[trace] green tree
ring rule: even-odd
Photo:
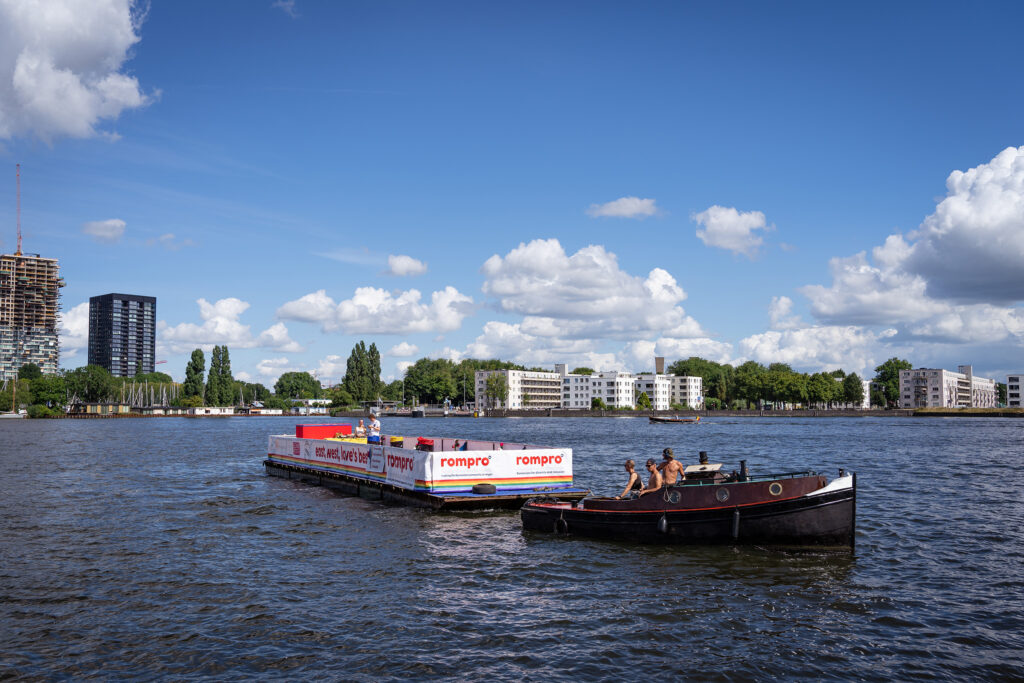
[[[322,388],[319,382],[307,372],[287,372],[280,376],[274,387],[274,392],[278,397],[296,399],[320,398],[322,394]]]
[[[592,410],[607,410],[607,406],[602,398],[598,397],[592,398],[591,407]]]
[[[652,406],[650,398],[646,392],[640,391],[636,391],[635,403],[637,410],[650,410]]]
[[[591,368],[583,366],[576,368],[572,370],[570,374],[585,375],[593,375],[595,371]]]
[[[18,379],[33,380],[42,376],[42,370],[36,363],[26,363],[19,368],[18,373]]]
[[[214,346],[211,355],[211,359],[205,387],[205,391],[204,398],[207,405],[218,406],[225,405],[221,402],[222,398],[221,382],[222,380],[222,353],[221,346]]]
[[[219,405],[228,406],[234,405],[239,399],[239,393],[236,388],[234,379],[232,375],[228,347],[225,345],[221,347],[221,353],[218,385],[219,387]]]
[[[908,361],[893,357],[875,368],[876,375],[873,381],[880,385],[887,407],[894,407],[898,405],[899,395],[899,379],[900,371],[913,369],[913,365]]]
[[[843,399],[846,403],[851,404],[857,407],[861,407],[864,397],[864,393],[862,381],[856,373],[851,373],[844,378],[842,383]]]
[[[138,382],[148,382],[151,384],[173,384],[173,378],[168,374],[161,372],[153,372],[151,373],[137,374],[134,379]]]
[[[721,364],[698,357],[693,356],[685,360],[680,360],[671,364],[668,369],[669,374],[680,376],[686,376],[701,377],[703,381],[703,392],[706,397],[715,397],[724,402],[737,397],[729,394],[729,390],[733,383],[734,376],[736,371],[731,365]]]
[[[64,377],[57,375],[43,375],[35,379],[31,380],[31,391],[33,403],[52,407],[57,406],[62,406],[66,403],[67,397],[67,385]]]
[[[505,406],[507,402],[509,390],[505,374],[492,374],[487,377],[485,384],[485,395],[488,401],[489,407]]]
[[[289,401],[282,397],[271,395],[263,401],[264,407],[272,409],[276,409],[287,410],[290,406]]]
[[[205,357],[202,350],[197,348],[192,352],[190,360],[185,369],[185,380],[182,386],[181,396],[185,398],[197,396],[202,397],[204,389]]]
[[[765,399],[765,386],[766,372],[765,368],[755,361],[747,361],[736,368],[734,378],[734,393],[736,398],[746,401],[750,404],[756,404]]]
[[[66,384],[68,394],[83,402],[102,402],[113,398],[113,393],[117,384],[115,380],[105,368],[95,365],[88,365],[76,369],[66,374],[64,379]]]
[[[1004,383],[1000,383],[996,382],[997,400],[997,405],[1004,406],[1007,404],[1007,385]]]
[[[442,403],[446,397],[453,397],[458,394],[454,374],[455,367],[451,360],[443,359],[434,359],[424,358],[418,360],[405,371],[405,391],[407,399],[415,398],[419,403]]]
[[[357,401],[343,386],[339,385],[334,387],[327,392],[327,397],[331,398],[331,408],[345,408],[356,405]]]
[[[342,387],[357,401],[374,401],[378,396],[381,388],[380,373],[380,355],[374,343],[367,348],[364,341],[359,341],[353,348],[346,365],[346,374],[342,382]]]
[[[836,382],[828,373],[819,372],[812,375],[808,378],[807,384],[808,402],[812,405],[820,406],[823,405],[828,406],[832,399],[834,393]]]

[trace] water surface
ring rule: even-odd
[[[516,513],[500,512],[439,514],[345,497],[319,487],[265,476],[262,466],[267,434],[292,432],[295,418],[161,419],[0,421],[0,677],[61,679],[114,678],[353,679],[424,678],[616,680],[657,676],[691,680],[856,679],[1024,680],[1024,503],[1021,464],[1024,421],[1005,419],[851,419],[710,418],[697,425],[651,425],[644,419],[385,419],[385,433],[494,439],[573,448],[577,483],[604,494],[618,493],[624,483],[621,461],[655,456],[668,445],[687,463],[702,449],[732,470],[745,458],[754,473],[812,468],[833,477],[841,466],[858,472],[858,537],[854,554],[723,548],[651,547],[523,533]]]

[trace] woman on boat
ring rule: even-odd
[[[363,437],[367,436],[365,424],[363,419],[359,419],[358,424],[355,428],[355,436],[359,437]]]
[[[614,497],[619,500],[626,497],[632,492],[639,494],[643,487],[639,474],[635,470],[635,463],[632,459],[628,459],[624,465],[629,477],[626,485],[621,495]]]

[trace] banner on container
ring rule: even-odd
[[[470,490],[475,483],[491,483],[500,488],[534,488],[538,486],[563,486],[572,484],[572,449],[527,449],[515,451],[448,451],[432,454],[432,471],[431,488],[449,490]]]

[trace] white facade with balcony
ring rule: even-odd
[[[475,371],[475,393],[477,405],[488,408],[533,409],[560,408],[562,404],[562,376],[556,372],[513,370]],[[497,375],[504,377],[508,392],[506,400],[488,398],[487,393],[487,381],[489,377]]]
[[[959,366],[959,372],[925,368],[900,371],[899,384],[899,408],[923,408],[928,407],[951,408],[964,408],[969,407],[984,408],[995,407],[996,401],[995,380],[973,376],[972,366]]]

